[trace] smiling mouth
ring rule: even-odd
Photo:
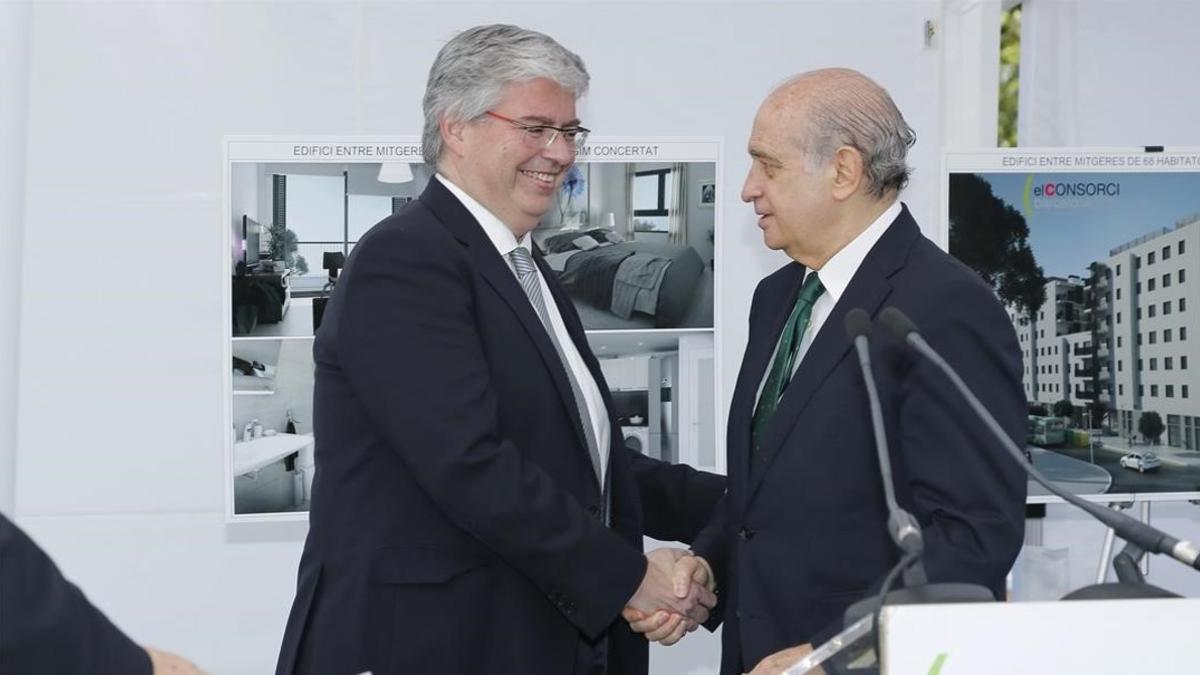
[[[546,186],[553,186],[558,175],[557,173],[552,173],[524,170],[520,170],[520,173]]]

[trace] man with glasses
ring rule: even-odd
[[[497,24],[470,29],[446,43],[431,69],[425,97],[424,156],[438,170],[419,199],[365,234],[350,256],[316,338],[315,432],[317,466],[308,539],[299,570],[298,588],[278,664],[278,673],[406,673],[621,674],[647,672],[647,643],[620,618],[625,605],[663,620],[679,633],[704,621],[716,598],[702,573],[675,586],[670,572],[685,550],[640,551],[644,532],[660,540],[691,540],[724,490],[724,479],[645,458],[625,448],[615,426],[609,394],[578,317],[555,277],[531,246],[531,232],[549,209],[588,132],[577,119],[575,104],[589,80],[581,59],[544,34]]]

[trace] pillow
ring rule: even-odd
[[[601,228],[597,228],[595,229],[588,230],[586,234],[598,243],[604,243],[608,241],[607,236],[608,230]]]
[[[605,236],[608,242],[613,243],[622,243],[626,240],[622,235],[614,230],[605,231]]]
[[[578,249],[585,251],[595,248],[599,245],[597,241],[590,236],[584,235],[577,238],[571,241]]]
[[[543,253],[557,253],[577,249],[572,242],[581,236],[577,230],[563,233],[553,234],[542,239],[542,247]]]

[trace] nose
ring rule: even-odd
[[[556,162],[562,166],[567,166],[574,162],[576,153],[574,141],[570,140],[562,133],[555,131],[552,138],[542,152],[542,156]]]
[[[762,194],[760,186],[753,167],[748,173],[744,182],[740,195],[742,201],[748,203],[753,201]]]

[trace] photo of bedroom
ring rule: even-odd
[[[533,236],[536,246],[567,289],[587,330],[713,328],[714,216],[716,162],[578,163],[570,169],[556,203]],[[312,336],[316,330],[324,303],[347,256],[365,231],[419,195],[432,174],[423,163],[232,162],[231,167],[230,206],[233,335],[255,337]]]
[[[716,170],[715,162],[660,162],[652,163],[580,163],[573,166],[559,193],[558,204],[534,233],[536,244],[569,293],[587,330],[713,328],[714,215],[713,188]]]

